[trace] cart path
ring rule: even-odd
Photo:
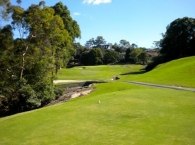
[[[195,88],[189,88],[177,86],[172,86],[164,85],[149,83],[142,82],[130,81],[124,81],[124,82],[137,85],[148,86],[153,87],[164,88],[177,90],[181,90],[195,92]],[[69,83],[72,82],[82,82],[91,81],[89,80],[54,80],[54,84],[65,82]]]
[[[54,80],[54,82],[53,80],[54,84],[61,83],[65,83],[78,82],[82,82],[91,81],[89,80]]]
[[[127,83],[139,85],[148,86],[161,88],[165,88],[177,90],[183,90],[188,91],[195,92],[195,88],[188,88],[184,87],[170,86],[157,84],[147,83],[141,82],[129,81],[131,82],[127,82]]]

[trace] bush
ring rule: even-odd
[[[57,85],[54,87],[55,99],[57,99],[65,93],[65,86],[61,85]]]
[[[165,60],[165,56],[162,55],[160,56],[153,57],[152,62],[147,65],[145,69],[146,71],[150,71],[156,67],[158,65],[165,62],[166,58]]]

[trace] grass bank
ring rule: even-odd
[[[122,77],[121,77],[123,80],[136,81],[161,84],[167,85],[178,86],[187,87],[191,87],[195,88],[195,56],[191,57],[188,57],[179,59],[163,64],[160,65],[151,71],[143,74],[140,74],[139,70],[137,73],[138,74],[140,75],[134,75],[132,74],[136,74],[136,72],[132,73],[128,73]]]

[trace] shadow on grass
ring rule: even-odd
[[[119,75],[130,75],[143,74],[147,72],[143,69],[139,70],[141,71],[129,72],[121,74]]]

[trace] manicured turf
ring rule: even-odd
[[[56,144],[61,145],[67,144],[96,145],[125,145],[134,144],[138,145],[143,144],[147,144],[154,145],[158,144],[169,145],[178,145],[195,144],[195,128],[194,124],[195,120],[195,94],[192,92],[153,88],[133,85],[117,82],[112,83],[98,84],[94,87],[97,89],[89,95],[81,98],[74,99],[66,103],[40,109],[3,118],[0,119],[0,144],[5,145],[23,145],[21,144],[35,145],[39,144],[44,145]]]
[[[191,87],[195,88],[195,56],[191,57],[189,57],[176,60],[163,64],[162,64],[153,70],[147,73],[143,74],[136,75],[132,75],[131,73],[122,77],[123,80],[139,81],[144,82],[154,83],[161,84],[186,87]]]
[[[72,80],[103,80],[107,81],[111,80],[111,77],[116,76],[120,77],[121,82],[122,81],[136,81],[152,83],[153,83],[176,86],[189,87],[195,88],[195,56],[191,57],[189,57],[176,60],[163,64],[160,65],[153,70],[149,72],[145,73],[143,73],[143,66],[139,65],[106,65],[94,66],[76,67],[68,69],[61,69],[58,74],[57,79]]]
[[[14,115],[8,117],[0,118],[0,145],[20,145],[24,144],[33,145],[51,145],[55,144],[62,145],[67,144],[96,145],[126,145],[133,144],[138,145],[142,144],[159,145],[190,145],[195,144],[195,92],[191,92],[147,87],[129,84],[119,81],[139,81],[163,84],[170,85],[174,85],[190,87],[195,87],[195,57],[190,57],[173,61],[162,65],[150,72],[142,74],[141,70],[142,66],[130,65],[87,66],[84,70],[80,67],[76,67],[69,69],[63,69],[59,71],[58,79],[75,80],[109,80],[113,76],[118,76],[122,79],[110,83],[96,84],[93,92],[87,96],[71,100],[68,102],[27,112]]]
[[[112,79],[110,78],[114,76],[118,76],[121,74],[131,71],[131,72],[138,71],[142,68],[144,67],[140,65],[101,65],[99,66],[94,66],[76,67],[65,69],[61,69],[58,74],[57,77],[57,79],[62,80],[102,80],[106,81]]]

